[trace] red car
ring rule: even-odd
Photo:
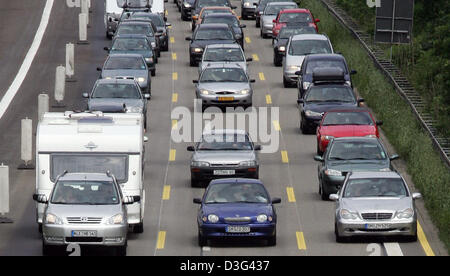
[[[316,24],[321,20],[314,18],[311,12],[307,9],[286,9],[280,11],[277,16],[273,21],[272,37],[276,37],[277,36],[281,28],[288,23],[304,23],[310,26],[315,28],[318,33],[318,28]]]
[[[317,129],[317,154],[322,155],[326,149],[328,144],[331,139],[341,137],[375,137],[379,138],[379,133],[378,126],[382,125],[382,121],[375,121],[372,115],[368,109],[364,108],[354,107],[356,108],[334,109],[325,113],[319,126]]]

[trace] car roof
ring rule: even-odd
[[[398,172],[392,171],[385,172],[377,171],[366,171],[368,172],[360,171],[355,171],[350,174],[349,179],[356,179],[375,178],[401,178],[401,176]]]
[[[98,79],[95,84],[95,85],[104,84],[129,84],[136,85],[136,81],[131,79]]]
[[[138,54],[134,54],[132,53],[128,54],[122,53],[113,53],[108,55],[108,58],[121,57],[137,58],[141,58],[141,59],[143,58],[142,55]]]
[[[113,181],[113,178],[105,173],[66,173],[59,178],[59,181],[81,181],[85,180],[96,181]]]
[[[132,39],[130,38],[137,39],[146,39],[147,41],[147,36],[143,34],[122,34],[124,35],[119,35],[115,36],[114,40],[120,38],[121,38],[128,39],[126,38]]]
[[[327,41],[329,40],[328,37],[322,34],[299,34],[292,36],[292,38],[293,41],[302,40],[322,40]]]
[[[223,68],[240,69],[244,70],[245,71],[243,67],[236,62],[216,62],[212,63],[208,63],[208,65],[202,70],[205,71],[203,70],[214,68],[212,69]]]
[[[285,9],[280,11],[280,13],[309,13],[311,12],[307,9],[297,8],[295,9]],[[284,3],[283,1],[282,3]]]
[[[232,17],[236,18],[238,17],[234,14],[230,13],[212,13],[205,15],[206,17],[204,18],[209,17]]]
[[[201,24],[197,27],[200,29],[229,29],[229,28],[228,24],[224,23],[208,23],[204,24]]]
[[[207,45],[206,48],[236,48],[240,49],[242,47],[238,44],[209,44],[211,45]]]
[[[370,114],[370,110],[364,107],[339,107],[341,108],[336,108],[328,110],[327,113],[334,112],[369,112]]]
[[[373,142],[377,142],[381,143],[378,138],[370,137],[338,137],[340,138],[335,138],[334,137],[333,142],[346,141],[362,141]]]
[[[207,130],[202,133],[202,135],[224,135],[222,134],[229,135],[234,134],[247,135],[247,133],[245,130],[239,129],[217,129],[213,130]]]
[[[267,6],[280,5],[293,5],[293,4],[297,5],[296,3],[292,1],[291,2],[285,1],[287,2],[271,2],[267,3],[266,8]]]
[[[263,185],[262,181],[258,179],[240,178],[225,178],[221,179],[216,179],[212,181],[211,181],[209,185],[220,184],[241,184],[245,183],[250,184],[256,184]]]
[[[342,55],[333,53],[334,54],[311,54],[306,56],[305,60],[309,61],[314,60],[334,60],[345,61],[345,59]]]

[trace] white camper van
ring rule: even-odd
[[[137,113],[117,113],[85,112],[77,113],[68,111],[64,113],[46,113],[37,128],[36,149],[36,194],[44,194],[48,198],[58,176],[65,172],[72,173],[104,173],[108,171],[115,176],[125,196],[141,196],[141,202],[127,206],[128,222],[135,233],[143,233],[143,224],[145,200],[144,179],[144,132],[142,115]],[[37,204],[37,222],[41,231],[44,208],[44,204]]]
[[[150,0],[151,6],[151,12],[154,13],[159,13],[162,17],[166,19],[165,12],[165,7],[164,0]]]
[[[104,19],[106,30],[106,35],[109,39],[113,36],[117,29],[121,15],[123,11],[123,3],[121,3],[121,0],[104,0],[105,2],[105,8]]]

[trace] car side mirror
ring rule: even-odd
[[[315,23],[319,23],[320,21],[320,19],[315,19]]]
[[[319,155],[315,155],[317,156],[314,156],[314,160],[320,162],[321,162],[325,159],[321,156]]]
[[[296,70],[295,75],[300,76],[301,75],[301,71],[297,71]]]
[[[89,94],[87,93],[82,93],[82,97],[85,98],[89,98]]]
[[[337,201],[339,199],[339,195],[335,194],[330,194],[329,197],[329,199],[333,201]]]
[[[358,74],[357,73],[357,71],[352,69],[350,73],[352,75]]]
[[[194,152],[192,151],[196,151],[195,150],[194,146],[188,146],[187,149],[187,151]]]
[[[277,204],[281,203],[281,198],[273,198],[272,200],[272,204]]]
[[[202,200],[199,198],[194,198],[193,201],[194,204],[202,204]]]
[[[144,136],[143,139],[144,142],[148,142],[149,140],[147,136]]]
[[[140,202],[140,196],[125,196],[123,200],[123,204],[128,205],[136,203],[136,202]]]
[[[255,83],[257,81],[254,79],[250,79],[250,83]]]
[[[197,83],[200,81],[196,80],[191,81],[195,84],[199,84]]]
[[[168,27],[172,26],[172,24],[171,23],[167,23],[166,21],[165,26]]]
[[[260,145],[255,145],[254,148],[255,151],[260,151],[262,148],[262,146]]]
[[[253,58],[250,57],[245,59],[247,60],[245,61],[249,62],[253,61]]]
[[[186,37],[185,40],[188,41],[192,41],[192,38],[190,37]]]
[[[391,155],[389,159],[392,161],[395,160],[399,159],[399,155],[398,154],[395,154]]]
[[[97,71],[102,72],[102,68],[101,67],[97,67],[96,69]]]
[[[48,203],[48,199],[47,199],[46,195],[42,194],[33,194],[33,200],[39,203],[46,204]]]
[[[103,49],[108,52],[110,51],[110,48],[106,47],[103,48]]]
[[[144,93],[144,98],[148,100],[149,99],[151,98],[151,95],[147,93],[145,95]]]
[[[275,18],[272,22],[275,23],[277,22]]]
[[[302,99],[298,99],[297,102],[299,104],[303,104],[304,102],[304,100]]]
[[[414,200],[417,199],[421,199],[422,197],[421,193],[414,193],[413,192],[412,197]]]
[[[383,121],[379,120],[377,122],[376,120],[376,125],[379,126],[383,125]]]

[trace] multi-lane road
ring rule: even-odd
[[[262,40],[253,20],[243,21],[247,26],[245,30],[245,50],[247,57],[253,57],[250,67],[251,77],[255,79],[253,105],[257,107],[279,107],[279,119],[270,122],[279,136],[279,150],[274,153],[261,153],[260,177],[272,196],[282,198],[282,204],[278,205],[277,246],[271,247],[256,243],[220,243],[201,248],[197,244],[197,232],[196,217],[198,206],[192,203],[193,198],[202,196],[204,189],[191,189],[189,167],[190,153],[185,150],[189,143],[175,143],[170,139],[173,125],[171,112],[175,107],[184,106],[193,111],[195,93],[192,80],[198,78],[198,69],[189,66],[188,42],[184,38],[191,35],[190,22],[181,21],[176,5],[170,1],[166,5],[168,20],[171,24],[169,52],[163,52],[157,66],[156,76],[152,80],[152,98],[149,105],[145,176],[146,201],[145,230],[143,234],[129,234],[128,255],[180,255],[184,256],[285,255],[368,255],[372,254],[391,255],[447,255],[423,207],[419,204],[419,221],[424,231],[424,236],[420,236],[420,241],[412,243],[385,239],[361,239],[345,244],[335,243],[333,228],[334,218],[334,203],[320,200],[317,181],[317,165],[313,159],[316,148],[315,135],[302,135],[299,130],[299,119],[296,101],[297,89],[283,89],[281,68],[273,66],[271,40]],[[20,171],[15,169],[20,163],[20,119],[27,117],[33,119],[33,127],[37,125],[37,95],[45,91],[53,97],[55,70],[57,66],[65,63],[65,44],[78,41],[78,18],[79,8],[69,8],[64,1],[54,1],[48,25],[31,67],[17,93],[0,120],[0,161],[10,166],[11,212],[7,215],[14,220],[13,224],[0,224],[0,255],[41,255],[41,238],[35,222],[35,204],[31,199],[35,189],[35,171]],[[17,0],[5,3],[0,9],[0,97],[4,95],[15,78],[32,43],[40,23],[45,5],[53,0]],[[65,109],[84,109],[86,104],[81,94],[90,90],[98,76],[97,67],[102,65],[107,54],[102,48],[112,43],[105,36],[105,29],[103,21],[104,1],[93,0],[88,33],[89,45],[76,45],[75,62],[75,75],[77,82],[66,83]],[[50,111],[64,111],[53,107]],[[240,6],[239,2],[234,0],[233,5]],[[108,253],[101,251],[92,254]]]

